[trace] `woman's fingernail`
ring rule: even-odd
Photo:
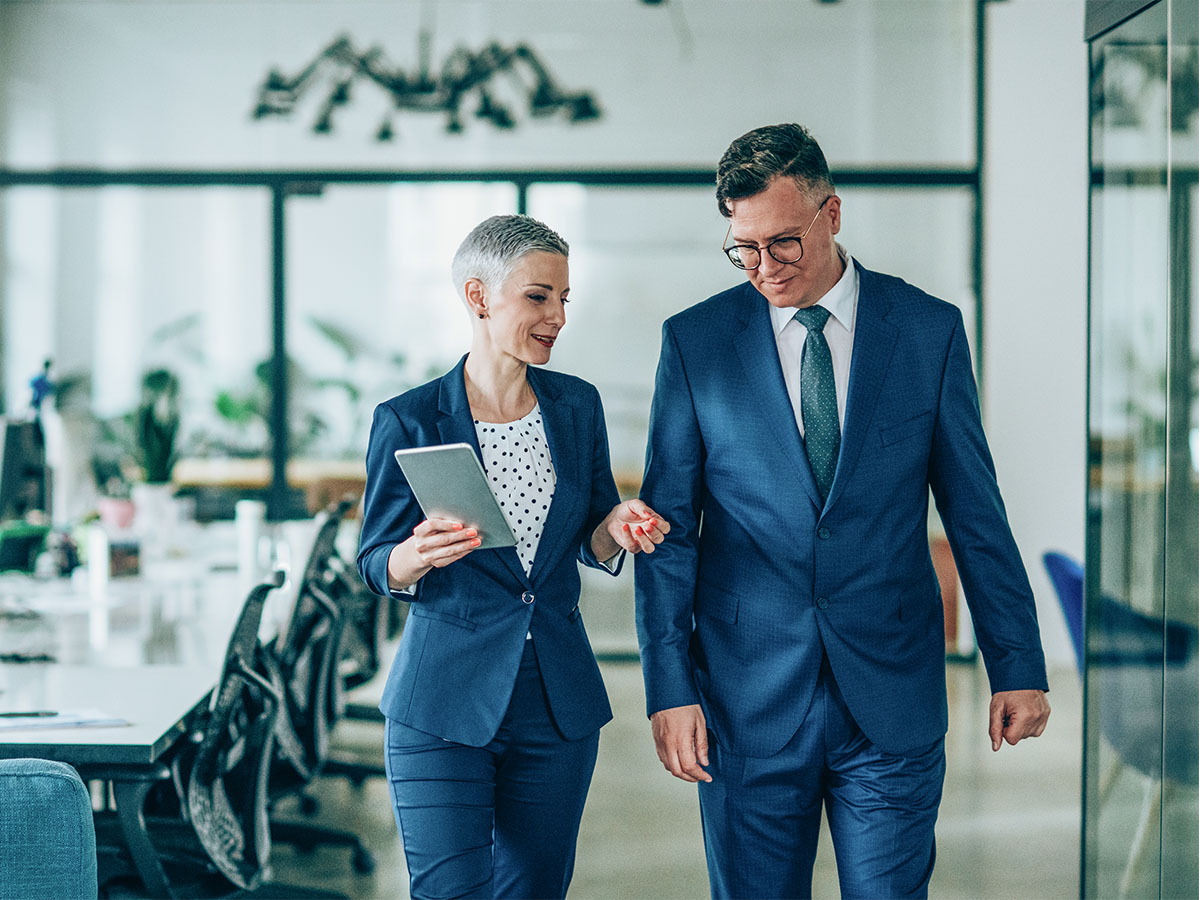
[[[624,531],[628,532],[630,531],[630,527],[628,523],[624,523],[623,522],[622,527]]]
[[[474,546],[479,546],[481,542],[478,538],[471,540],[471,545]]]
[[[645,532],[641,526],[638,526],[636,530],[637,534],[641,536],[645,536]]]

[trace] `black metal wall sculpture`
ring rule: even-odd
[[[411,74],[389,64],[378,46],[359,54],[348,36],[339,36],[295,76],[289,77],[273,67],[260,87],[253,118],[289,117],[302,97],[324,85],[328,91],[311,130],[319,134],[332,132],[334,111],[350,102],[353,85],[364,80],[385,90],[391,103],[374,137],[385,142],[395,137],[394,114],[404,111],[444,113],[446,133],[461,133],[464,129],[463,106],[472,97],[478,102],[472,114],[501,129],[515,128],[517,120],[496,89],[497,76],[505,74],[528,104],[529,115],[539,118],[561,115],[571,124],[600,118],[600,110],[591,92],[567,92],[559,87],[534,51],[523,43],[510,48],[491,42],[476,53],[460,46],[450,53],[435,76],[430,70],[428,34],[423,33],[419,40],[420,55],[417,70]]]

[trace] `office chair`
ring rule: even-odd
[[[64,898],[97,898],[98,892],[96,840],[90,795],[77,772],[65,763],[38,759],[0,759],[0,900],[60,900]]]
[[[282,683],[272,682],[258,634],[267,596],[283,582],[279,572],[273,583],[256,586],[247,597],[227,646],[222,672],[208,704],[160,780],[176,802],[176,815],[148,815],[145,826],[163,866],[168,895],[228,896],[282,895],[291,897],[332,896],[328,893],[266,883],[271,842],[268,814],[268,780],[274,749],[275,723],[281,707]],[[105,867],[110,870],[102,884],[117,886],[124,874],[119,865],[126,861],[117,841],[105,845],[119,848]],[[101,814],[97,820],[98,832],[104,833],[110,817]],[[170,803],[163,803],[158,812],[170,811]]]
[[[268,646],[265,661],[283,687],[281,712],[276,728],[277,748],[271,769],[269,790],[272,807],[287,796],[299,796],[302,811],[315,812],[316,804],[304,790],[321,773],[329,758],[329,733],[339,704],[334,694],[341,688],[338,667],[346,618],[335,594],[328,591],[339,583],[328,575],[337,569],[330,561],[336,558],[336,539],[341,519],[348,507],[347,501],[319,514],[320,524],[297,591],[295,602],[285,630]],[[371,853],[353,832],[307,822],[290,821],[271,815],[271,835],[274,840],[295,845],[305,851],[322,844],[351,847],[354,871],[365,875],[374,870],[375,862]]]
[[[273,730],[280,703],[279,690],[257,671],[261,650],[257,634],[268,595],[282,580],[277,577],[274,583],[253,587],[244,603],[226,648],[222,672],[207,706],[157,778],[171,801],[150,802],[154,814],[146,819],[146,830],[163,867],[167,890],[173,894],[181,883],[201,883],[204,895],[219,896],[235,889],[252,890],[263,881],[271,846],[267,829],[266,776],[273,746]],[[125,874],[120,868],[126,854],[119,840],[106,841],[112,818],[102,812],[97,819],[97,831],[113,858],[105,858],[105,886],[117,885]],[[109,774],[100,768],[88,775],[102,778]],[[162,890],[160,885],[145,885],[150,891]]]
[[[1102,592],[1088,613],[1095,617],[1090,644],[1085,644],[1084,566],[1057,551],[1043,554],[1043,562],[1056,591],[1074,645],[1080,674],[1093,673],[1091,688],[1099,693],[1099,733],[1113,750],[1114,760],[1098,779],[1098,800],[1101,807],[1112,792],[1124,766],[1136,770],[1144,780],[1142,810],[1118,889],[1119,897],[1127,897],[1136,880],[1146,852],[1151,825],[1159,819],[1162,799],[1181,785],[1196,786],[1199,751],[1194,724],[1178,730],[1193,742],[1164,754],[1163,742],[1164,724],[1196,722],[1200,676],[1197,626],[1145,614]]]
[[[1081,564],[1067,555],[1056,551],[1049,551],[1043,554],[1043,563],[1058,598],[1072,644],[1078,673],[1082,678],[1084,671],[1084,600],[1083,596],[1084,578],[1084,570]]]
[[[383,667],[384,647],[403,627],[408,605],[394,598],[377,596],[363,583],[352,565],[340,556],[335,545],[319,575],[328,596],[335,600],[345,619],[336,675],[328,695],[333,706],[330,715],[331,723],[346,719],[383,724],[383,716],[376,704],[349,702],[347,695],[349,691],[372,680]],[[356,787],[361,787],[368,777],[385,778],[384,766],[379,758],[366,759],[335,750],[330,752],[321,773],[323,777],[345,777]],[[333,516],[341,520],[356,502],[353,498],[347,498],[330,510]]]
[[[372,680],[383,667],[384,646],[403,629],[408,605],[394,598],[377,596],[362,582],[354,568],[339,553],[335,540],[314,545],[314,554],[306,575],[321,585],[324,595],[338,607],[343,619],[340,648],[333,680],[327,692],[330,726],[343,718],[383,724],[383,716],[375,704],[350,702],[347,695],[349,691]],[[384,767],[378,759],[366,760],[330,749],[320,772],[321,777],[345,777],[356,787],[361,787],[368,777],[385,777]],[[351,495],[328,507],[325,513],[331,520],[342,521],[359,500]],[[331,528],[335,539],[338,532]]]
[[[281,704],[280,685],[272,683],[258,672],[262,650],[257,637],[265,600],[273,585],[262,585],[253,589],[229,643],[222,674],[200,731],[201,737],[191,768],[187,792],[188,817],[209,858],[229,881],[241,888],[254,888],[262,881],[269,857],[270,841],[267,808],[267,780],[273,748],[274,725]]]

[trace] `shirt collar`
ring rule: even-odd
[[[829,310],[831,316],[848,331],[853,331],[858,289],[858,275],[853,259],[841,244],[836,244],[838,253],[845,266],[842,276],[836,283],[816,304]],[[776,337],[792,321],[796,311],[794,308],[781,308],[770,306],[771,319]]]

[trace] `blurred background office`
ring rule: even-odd
[[[942,896],[1195,896],[1197,892],[1197,39],[1196,0],[313,0],[298,2],[0,0],[0,410],[7,418],[0,515],[14,541],[31,522],[75,539],[96,515],[119,538],[138,509],[199,523],[232,519],[237,500],[262,500],[269,521],[301,520],[360,485],[373,405],[450,368],[470,334],[447,270],[456,243],[483,216],[520,210],[546,221],[571,243],[572,306],[552,365],[595,382],[604,400],[618,485],[637,493],[662,319],[739,280],[719,251],[726,224],[713,201],[713,166],[731,139],[757,125],[798,120],[822,143],[844,204],[842,242],[866,267],[895,274],[961,307],[969,330],[984,419],[1010,519],[1033,583],[1051,679],[1054,718],[1042,741],[985,753],[986,684],[936,513],[931,513],[930,543],[943,585],[953,733],[933,893]],[[630,570],[613,584],[586,578],[582,610],[616,702],[582,833],[576,896],[700,896],[706,891],[694,794],[658,769],[642,714]],[[350,790],[324,799],[372,837],[380,864],[373,877],[344,874],[322,856],[277,854],[275,866],[297,882],[308,872],[354,896],[399,896],[407,882],[383,791],[365,803]],[[818,868],[818,893],[837,895],[828,847]],[[1077,568],[1043,565],[1056,552]]]

